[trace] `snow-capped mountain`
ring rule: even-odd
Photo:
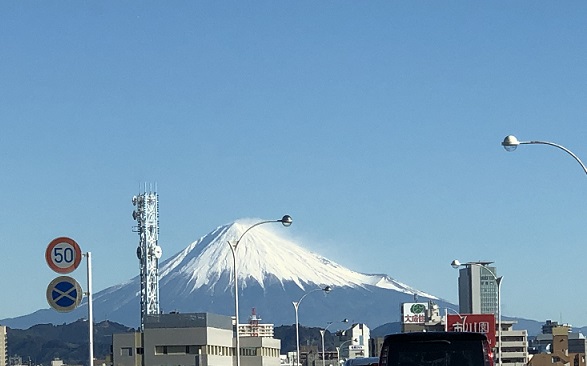
[[[399,321],[400,303],[412,301],[417,296],[421,302],[431,298],[441,304],[445,303],[432,295],[417,290],[386,275],[365,274],[353,271],[310,251],[283,237],[274,225],[261,225],[243,235],[236,251],[241,322],[245,322],[254,307],[263,321],[278,325],[295,323],[295,315],[292,301],[297,301],[311,290],[330,286],[334,289],[328,294],[317,291],[304,299],[299,308],[300,323],[304,325],[322,325],[328,321],[346,318],[352,321],[366,323],[373,327],[392,321]],[[217,228],[160,264],[160,309],[165,312],[209,312],[234,316],[233,259],[228,242],[235,243],[256,221],[240,220]],[[140,306],[139,302],[140,280],[138,276],[125,283],[111,287],[94,294],[94,321],[109,320],[136,327],[140,321]],[[87,316],[86,302],[70,313],[58,313],[51,309],[44,309],[22,317],[2,320],[2,324],[15,328],[24,328],[40,323],[60,323],[72,321]]]

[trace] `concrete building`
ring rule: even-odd
[[[568,324],[560,324],[556,321],[546,320],[545,324],[542,325],[542,334],[538,335],[530,341],[530,344],[533,354],[550,352],[551,350],[553,339],[553,330],[564,326],[568,331],[568,344],[570,353],[587,353],[587,339],[581,332],[572,332],[572,326]]]
[[[1,326],[0,324],[0,366],[7,366],[8,364],[8,348],[7,331],[7,327],[5,326]]]
[[[551,334],[552,336],[553,330],[553,329],[559,327],[560,325],[564,325],[569,327],[569,332],[573,329],[569,326],[571,325],[563,324],[559,324],[558,322],[550,320],[546,320],[546,321],[542,326],[542,334]]]
[[[274,324],[265,324],[261,323],[261,318],[257,315],[255,307],[253,308],[247,324],[239,324],[239,333],[241,337],[268,337],[272,338],[274,335]]]
[[[345,359],[363,357],[369,357],[370,351],[370,330],[365,324],[359,323],[355,323],[348,329],[337,334],[338,338],[337,352],[339,360]]]
[[[528,363],[528,366],[541,366],[562,365],[585,366],[585,353],[579,353],[571,352],[569,348],[569,327],[563,326],[551,328],[552,332],[552,342],[550,343],[549,352],[547,353],[533,354]]]
[[[170,314],[148,315],[145,320],[143,333],[138,332],[118,334],[113,335],[112,356],[113,366],[134,366],[143,365],[150,366],[163,365],[186,366],[232,366],[235,362],[235,343],[232,317],[206,313],[195,313],[193,314]],[[241,338],[241,366],[280,366],[280,341],[271,337],[246,336]]]
[[[519,366],[526,365],[529,359],[528,344],[528,337],[527,330],[513,330],[514,321],[507,321],[502,319],[502,330],[501,335],[502,339],[497,341],[501,343],[501,349],[502,365],[507,366]]]
[[[491,273],[497,276],[497,268],[489,265],[494,262],[475,262],[476,265],[465,264],[465,268],[459,270],[458,286],[459,300],[459,312],[463,314],[469,313],[472,314],[497,314],[498,310],[498,287],[494,277]]]
[[[551,322],[549,319],[546,324],[542,328],[544,333],[538,335],[533,339],[530,342],[531,349],[533,354],[544,353],[550,353],[552,350],[553,338],[553,329],[555,329],[563,327],[567,329],[568,339],[568,349],[569,353],[576,353],[587,354],[587,339],[581,332],[572,332],[572,329],[570,325],[560,325],[556,322]]]
[[[248,324],[239,324],[239,334],[243,337],[267,337],[272,338],[274,335],[274,324],[262,324],[258,323],[256,324],[250,323]]]

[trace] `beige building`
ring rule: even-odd
[[[239,334],[243,337],[268,337],[272,338],[274,335],[274,324],[260,324],[250,323],[248,324],[239,324]]]
[[[207,313],[196,313],[192,314],[170,314],[150,315],[146,317],[143,333],[138,332],[118,334],[113,335],[112,354],[113,366],[154,366],[163,365],[186,366],[231,366],[236,363],[233,325],[231,317]],[[241,366],[279,366],[280,340],[267,337],[245,337],[240,340]]]
[[[8,365],[8,356],[7,337],[7,327],[5,326],[1,326],[0,324],[0,366],[4,366]]]
[[[353,323],[351,327],[337,334],[338,335],[337,346],[337,359],[342,360],[364,357],[370,357],[370,330],[365,323]],[[303,352],[301,351],[300,359],[303,365],[304,356]]]
[[[502,319],[501,323],[502,329],[501,336],[502,340],[497,340],[501,345],[501,350],[502,366],[522,366],[527,364],[529,358],[528,347],[528,336],[526,330],[514,330],[513,327],[514,321],[507,321]]]

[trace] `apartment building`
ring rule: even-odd
[[[501,343],[501,351],[502,365],[507,366],[522,366],[527,364],[529,358],[528,347],[528,335],[527,330],[514,330],[513,325],[517,322],[511,321],[507,321],[502,319],[501,324],[502,325],[501,340],[497,340]]]
[[[272,338],[274,335],[274,324],[253,324],[250,323],[246,324],[239,324],[239,333],[241,337],[267,337]]]

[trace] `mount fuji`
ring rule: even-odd
[[[320,291],[307,295],[299,307],[299,322],[304,325],[322,326],[328,321],[347,318],[354,322],[366,323],[372,328],[383,324],[400,320],[400,303],[413,301],[416,296],[422,301],[432,300],[443,306],[448,303],[433,295],[417,290],[386,275],[378,274],[364,274],[350,270],[318,254],[308,251],[292,241],[279,235],[272,225],[261,225],[248,232],[242,238],[236,251],[239,293],[239,315],[242,323],[246,322],[254,307],[264,323],[272,323],[276,325],[292,324],[296,321],[292,301],[297,301],[309,291],[331,285],[332,290],[328,295]],[[159,264],[159,292],[160,310],[164,312],[208,312],[226,315],[234,315],[233,261],[228,242],[235,242],[255,221],[244,219],[217,228]],[[140,279],[139,275],[124,283],[104,289],[93,296],[94,322],[109,320],[136,327],[140,324]],[[68,313],[58,313],[52,309],[42,309],[28,315],[1,320],[2,325],[23,329],[39,323],[50,323],[59,324],[87,317],[87,304],[85,300],[77,309]]]

